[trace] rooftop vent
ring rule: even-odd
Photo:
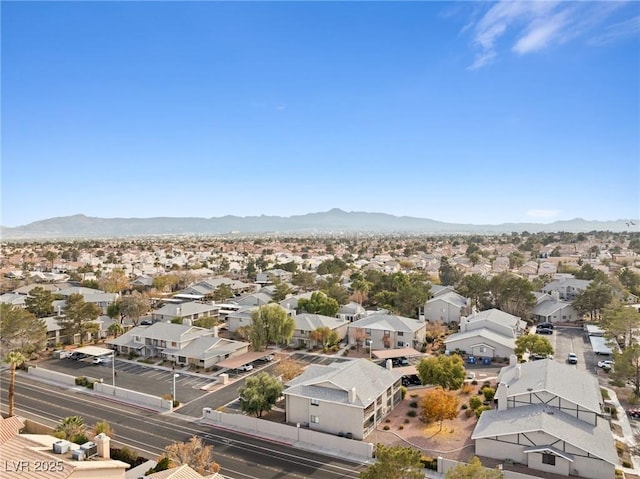
[[[86,457],[85,455],[85,451],[81,449],[77,449],[73,451],[72,452],[72,459],[78,461],[84,461]]]
[[[52,449],[53,453],[58,454],[64,454],[69,451],[70,445],[68,441],[64,440],[60,440],[53,443],[53,447]]]

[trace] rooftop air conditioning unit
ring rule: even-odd
[[[86,457],[85,455],[85,451],[81,449],[77,449],[73,451],[72,452],[72,459],[78,461],[84,461]]]
[[[80,446],[80,450],[84,451],[86,459],[97,455],[97,446],[95,443],[91,442],[86,442]]]
[[[69,451],[70,447],[70,445],[68,441],[64,440],[60,440],[53,443],[53,453],[58,454],[64,454]]]

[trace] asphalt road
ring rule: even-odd
[[[238,479],[315,478],[322,479],[357,478],[364,466],[339,459],[296,449],[287,445],[269,442],[188,421],[176,414],[161,414],[100,398],[81,388],[64,389],[57,385],[51,385],[32,380],[19,371],[16,382],[16,413],[49,426],[54,426],[65,416],[80,415],[90,425],[100,420],[107,420],[115,432],[114,443],[118,446],[126,445],[146,457],[154,459],[161,455],[164,447],[176,441],[185,441],[194,434],[202,437],[205,442],[214,446],[215,460],[220,464],[225,477]],[[6,413],[8,380],[8,374],[5,370],[0,378],[0,406]]]

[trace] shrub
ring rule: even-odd
[[[461,394],[468,395],[473,391],[473,386],[467,383],[468,384],[464,384],[461,389]]]
[[[491,385],[492,384],[488,381],[484,381],[483,385],[483,389],[485,387],[490,387]]]
[[[383,428],[383,430],[389,430],[390,428],[390,426],[389,425],[385,425]]]
[[[348,356],[349,352],[349,349],[345,349],[342,354],[344,356]]]
[[[475,414],[474,410],[470,409],[466,409],[465,412],[465,416],[468,418]]]
[[[495,389],[491,387],[484,387],[482,390],[484,396],[487,402],[488,401],[492,401],[495,395]]]
[[[476,410],[478,408],[482,406],[482,401],[479,397],[475,396],[469,399],[469,405],[472,410]]]
[[[386,420],[385,418],[385,423],[390,423],[391,421],[391,420],[387,418]]]
[[[403,424],[402,426],[401,424],[398,428],[398,430],[403,430],[404,428]]]
[[[468,405],[463,403],[461,407],[462,410],[464,410],[468,409]]]
[[[79,434],[75,436],[74,436],[71,441],[72,442],[76,444],[80,444],[81,445],[89,441],[86,435],[84,434]]]
[[[631,468],[633,467],[631,463],[632,462],[627,461],[623,461],[622,464],[622,466],[627,468]]]
[[[410,419],[406,418],[404,420],[405,425],[406,424],[410,423]]]
[[[477,385],[478,383],[478,381],[474,379],[474,380],[471,381],[472,386],[473,385]]]
[[[418,402],[416,401],[412,401],[409,403],[409,407],[413,408],[417,408],[418,406]]]
[[[601,394],[604,400],[606,400],[610,399],[610,397],[607,389],[602,388],[600,389],[601,393]]]
[[[475,411],[476,418],[479,418],[482,413],[482,412],[492,409],[488,406],[483,406],[485,405],[478,407]]]
[[[412,398],[417,398],[418,396],[418,394],[414,393],[413,393],[409,396]]]
[[[407,416],[412,417],[416,417],[417,415],[417,411],[414,409],[410,409],[406,414]]]
[[[610,384],[615,387],[624,387],[625,385],[625,380],[613,379],[611,381],[610,379]]]
[[[400,388],[401,394],[401,399],[404,400],[406,396],[407,390],[408,389],[404,386],[401,386],[401,390]]]
[[[432,470],[437,470],[437,458],[433,458],[429,456],[422,456],[420,460],[422,464],[423,468],[429,469]]]

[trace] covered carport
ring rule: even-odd
[[[402,348],[400,349],[395,349],[373,350],[371,353],[373,358],[380,359],[391,359],[403,357],[417,357],[428,356],[418,351],[413,348]]]
[[[241,355],[229,358],[219,362],[215,364],[216,367],[230,369],[236,369],[244,365],[271,355],[269,351],[264,351],[260,352],[248,352]]]
[[[71,352],[76,353],[81,353],[87,355],[85,356],[93,357],[110,356],[114,354],[114,351],[111,349],[94,346],[87,346],[81,347],[76,349]]]

